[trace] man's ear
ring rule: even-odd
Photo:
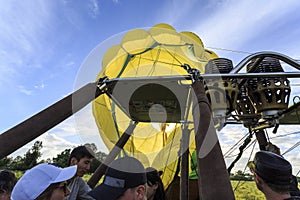
[[[143,185],[139,185],[141,186],[138,186],[136,190],[138,199],[141,200],[143,200],[146,194],[146,187]]]
[[[263,182],[263,181],[255,172],[254,176],[254,180],[255,179],[257,183],[262,184]]]
[[[158,183],[155,183],[152,187],[156,190],[158,187]]]
[[[76,165],[78,161],[77,160],[75,157],[72,157],[70,162],[70,166]]]

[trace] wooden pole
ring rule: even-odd
[[[189,142],[190,132],[188,129],[188,125],[186,124],[184,124],[183,133],[182,131],[181,150],[182,155],[181,158],[181,168],[180,187],[180,200],[188,200],[189,194],[189,160],[188,162],[189,154]]]
[[[268,143],[264,130],[256,130],[255,133],[256,138],[259,144],[260,151],[261,150],[266,150],[266,145],[267,147]]]
[[[207,98],[205,92],[204,86],[202,81],[195,81],[192,86],[194,92],[193,99],[193,114],[195,133],[196,141],[197,161],[198,173],[199,195],[201,200],[222,199],[231,200],[235,199],[230,180],[229,174],[228,174],[223,156],[214,125],[211,114],[210,106]]]
[[[137,122],[132,122],[125,131],[117,142],[104,161],[96,170],[87,183],[91,188],[94,188],[101,178],[104,175],[108,165],[113,161],[123,148],[126,143],[132,134],[137,124]]]
[[[52,105],[19,124],[8,130],[0,135],[0,159],[1,159],[23,146],[58,124],[72,115],[81,109],[101,94],[101,92],[98,87],[98,82],[90,83],[84,86],[78,90]]]

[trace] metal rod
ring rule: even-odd
[[[123,148],[132,134],[137,124],[137,122],[132,122],[125,131],[112,149],[104,161],[96,170],[87,183],[91,188],[94,188],[103,175],[104,175],[108,165],[113,161]]]
[[[300,73],[298,72],[274,72],[270,73],[247,73],[225,74],[201,74],[201,77],[206,78],[237,78],[242,79],[259,78],[270,78],[277,77],[294,78],[298,78],[300,77]]]
[[[101,94],[103,93],[98,89],[99,82],[91,83],[84,86],[73,93],[64,98],[45,109],[10,129],[0,135],[0,159],[4,158],[16,150],[20,148],[50,129],[69,117],[81,109]]]
[[[300,64],[291,58],[285,55],[275,52],[271,52],[265,51],[267,52],[260,52],[252,54],[243,59],[230,73],[233,74],[238,73],[242,68],[246,66],[247,63],[251,60],[259,58],[262,59],[265,57],[271,57],[276,58],[284,62],[285,62],[290,65],[299,70],[300,70]]]
[[[197,160],[198,174],[199,199],[207,200],[214,199],[226,199],[231,200],[235,199],[230,180],[229,175],[227,171],[225,163],[221,149],[213,122],[212,117],[210,106],[207,98],[205,92],[204,86],[202,81],[196,81],[192,86],[194,93],[193,101],[194,105],[193,110],[194,126],[196,141]]]

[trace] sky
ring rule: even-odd
[[[272,51],[281,53],[295,59],[300,59],[299,46],[300,22],[300,0],[275,0],[271,1],[263,0],[250,1],[246,0],[189,0],[185,1],[179,0],[126,0],[88,0],[82,1],[60,0],[44,0],[10,1],[0,0],[0,114],[0,133],[4,132],[26,119],[61,99],[87,83],[94,81],[97,74],[101,69],[101,60],[94,62],[91,68],[86,69],[86,61],[98,45],[104,44],[109,38],[136,28],[147,28],[159,23],[166,23],[172,25],[178,32],[189,31],[196,33],[203,41],[205,48],[212,50],[222,57],[230,58],[236,66],[245,57],[251,53],[263,51]],[[96,142],[100,151],[108,152],[98,136],[97,129],[94,121],[91,117],[91,105],[87,107],[42,135],[37,140],[43,141],[44,148],[42,152],[44,158],[52,158],[66,148],[70,148],[89,141],[88,138],[93,138],[92,142]],[[247,130],[241,126],[228,126],[218,133],[223,152],[225,152],[246,134]],[[271,140],[284,151],[300,141],[300,136],[296,134],[288,137],[278,137]],[[286,154],[286,158],[294,165],[294,174],[300,170],[300,162],[297,156],[300,151],[300,147]],[[299,130],[299,126],[281,126],[275,136],[270,132],[270,138]],[[237,169],[243,169],[252,149],[248,148],[241,160],[237,165]],[[32,146],[33,142],[14,152],[11,156],[22,155]],[[292,91],[292,95],[300,95],[297,91]],[[226,159],[226,163],[230,163],[232,158]],[[259,150],[256,145],[255,151]]]

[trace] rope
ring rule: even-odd
[[[243,144],[239,147],[239,151],[240,151],[237,157],[236,158],[231,164],[228,168],[228,173],[230,174],[231,171],[235,164],[241,157],[244,151],[244,150],[251,141],[251,139],[253,135],[253,133],[249,133],[251,134],[245,139]]]
[[[255,141],[252,148],[250,155],[246,164],[243,171],[243,173],[244,175],[247,168],[247,165],[251,158],[253,153],[256,142],[257,141]],[[241,181],[240,179],[238,182],[238,183],[235,188],[234,191],[237,189]]]

